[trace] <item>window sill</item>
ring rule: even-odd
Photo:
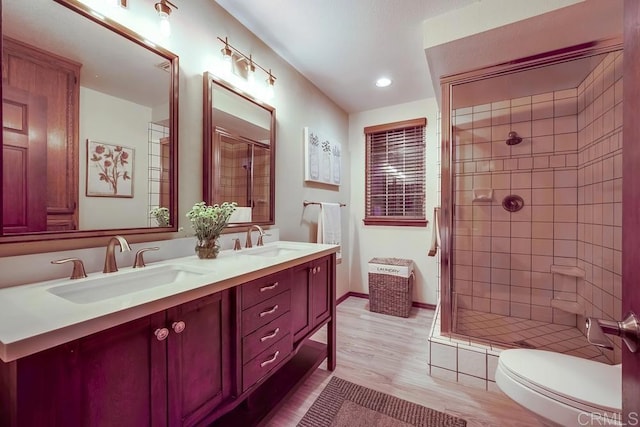
[[[426,227],[429,222],[425,219],[410,219],[388,218],[364,218],[363,221],[365,225],[382,226],[395,226],[418,227]]]

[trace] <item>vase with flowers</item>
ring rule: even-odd
[[[199,258],[204,259],[216,258],[220,249],[218,241],[221,233],[228,223],[230,216],[235,210],[237,202],[225,202],[220,205],[216,204],[209,206],[202,202],[197,202],[186,215],[189,219],[197,240],[195,251]]]
[[[159,206],[151,209],[150,213],[155,219],[159,227],[170,227],[170,216],[168,208]]]

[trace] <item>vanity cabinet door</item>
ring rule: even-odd
[[[7,427],[36,426],[65,426],[78,425],[74,410],[65,410],[75,406],[75,399],[67,394],[67,386],[70,378],[73,373],[72,364],[76,349],[74,343],[66,344],[31,355],[9,363],[0,362],[0,426]]]
[[[162,312],[123,324],[78,340],[78,351],[73,363],[73,373],[66,393],[73,401],[58,409],[76,414],[78,419],[67,425],[88,426],[115,426],[119,427],[134,426],[163,426],[167,425],[166,372],[166,340],[160,332],[165,325],[165,314]]]
[[[331,316],[330,315],[331,304],[330,297],[331,263],[331,257],[327,256],[313,262],[311,266],[310,282],[311,304],[311,316],[312,328],[318,325]]]
[[[226,290],[167,310],[167,326],[170,331],[168,342],[168,374],[169,426],[190,426],[198,424],[219,405],[231,396],[231,357],[230,300],[229,291]]]
[[[292,268],[291,301],[292,328],[294,343],[305,337],[317,326],[330,317],[331,313],[331,295],[330,291],[334,274],[332,268],[332,256],[325,257]]]

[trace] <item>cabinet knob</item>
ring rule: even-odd
[[[159,328],[155,330],[154,334],[156,337],[158,341],[162,341],[166,339],[167,338],[169,334],[169,330],[166,328]]]
[[[178,321],[172,323],[172,328],[174,331],[174,332],[179,334],[179,333],[183,332],[186,327],[186,325],[184,321]]]

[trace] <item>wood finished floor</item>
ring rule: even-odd
[[[326,370],[323,363],[280,409],[267,425],[271,427],[283,427],[296,426],[333,375],[355,383],[466,419],[468,427],[483,426],[533,427],[541,425],[532,415],[501,393],[483,391],[432,378],[428,375],[427,356],[427,340],[434,313],[431,309],[414,309],[408,319],[368,312],[368,299],[350,297],[337,307],[337,367],[333,373]],[[315,340],[325,342],[326,332],[322,330],[314,336]]]

